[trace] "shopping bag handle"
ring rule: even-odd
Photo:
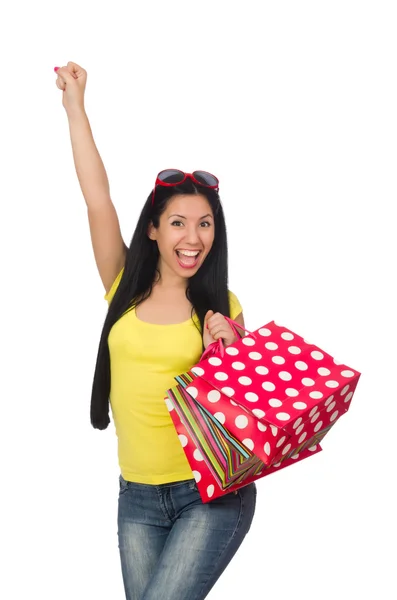
[[[209,356],[212,356],[216,354],[220,354],[223,358],[225,352],[224,345],[222,338],[218,339],[207,346],[202,355],[200,360],[203,360]],[[256,339],[256,335],[252,332],[248,330],[243,326],[225,315],[224,319],[225,318],[231,327],[233,331],[236,336],[241,337],[237,329],[239,328],[246,332],[254,338]]]

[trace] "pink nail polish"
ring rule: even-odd
[[[59,68],[60,67],[55,67],[54,70],[56,73],[57,71]]]

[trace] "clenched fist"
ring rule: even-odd
[[[211,309],[205,314],[204,323],[203,341],[205,349],[210,344],[217,340],[222,339],[225,347],[230,345],[235,342],[238,338],[233,331],[229,323],[221,313],[214,313]]]
[[[77,110],[84,110],[84,96],[87,79],[87,72],[82,67],[77,64],[72,62],[68,62],[67,66],[53,69],[57,72],[56,86],[64,92],[62,100],[63,105],[67,113],[71,113]]]

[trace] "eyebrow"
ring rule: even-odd
[[[182,215],[178,214],[173,214],[168,217],[168,218],[175,217],[175,216],[183,219],[186,219],[186,217]],[[198,220],[200,220],[204,218],[209,218],[207,217],[213,218],[211,214],[207,214],[203,216]]]

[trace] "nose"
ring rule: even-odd
[[[200,241],[200,237],[198,228],[194,225],[193,224],[190,226],[186,227],[185,232],[186,232],[185,237],[186,242],[192,245],[192,246],[196,245],[201,242]]]

